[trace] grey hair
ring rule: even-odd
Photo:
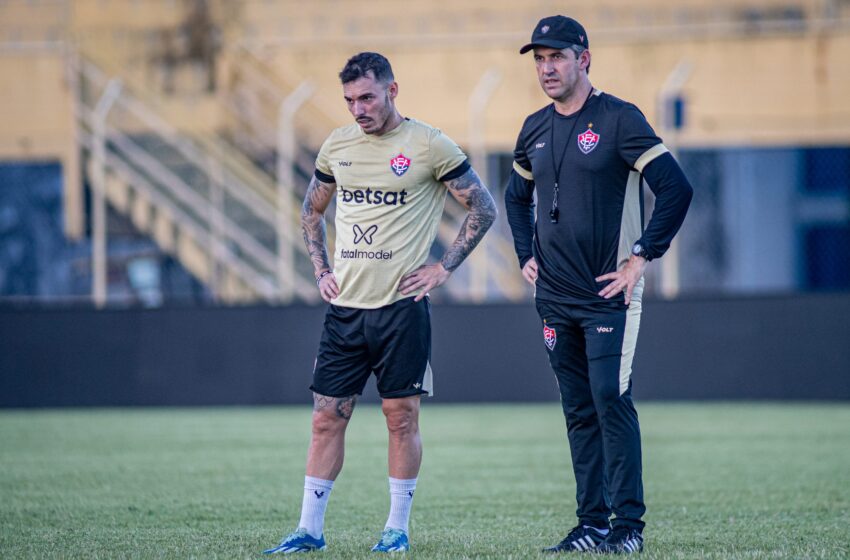
[[[581,54],[587,50],[584,46],[576,44],[570,44],[568,49],[574,52],[574,55],[577,61]],[[589,74],[590,66],[589,64],[585,72]]]
[[[574,51],[576,57],[580,56],[586,50],[583,46],[576,44],[571,44],[568,48],[573,51]]]

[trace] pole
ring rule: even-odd
[[[223,225],[224,199],[223,185],[224,176],[221,162],[217,158],[210,156],[209,161],[210,208],[209,223],[210,233],[209,244],[209,285],[214,298],[218,302],[222,301],[224,287],[222,283],[222,272]]]
[[[667,148],[675,156],[678,149],[680,121],[676,113],[678,109],[675,105],[681,99],[683,87],[689,78],[693,68],[692,64],[686,60],[680,60],[670,73],[659,91],[657,99],[658,111]],[[660,284],[659,289],[661,297],[668,299],[676,298],[680,290],[680,254],[678,241],[674,239],[661,262]]]
[[[486,134],[485,130],[486,122],[486,109],[502,78],[501,71],[496,67],[491,67],[482,75],[469,97],[468,101],[469,127],[468,131],[469,147],[469,153],[472,166],[480,176],[483,183],[487,186],[489,177],[487,161]],[[485,241],[482,242],[470,257],[469,290],[470,298],[476,302],[482,302],[487,298],[488,288],[488,262]]]
[[[304,81],[291,93],[282,100],[279,108],[278,131],[277,178],[277,232],[278,260],[277,264],[279,300],[284,303],[291,302],[294,296],[294,285],[295,273],[293,245],[297,236],[294,232],[295,227],[292,218],[295,212],[293,201],[295,178],[293,167],[297,148],[294,119],[298,111],[313,94],[315,87],[308,81]]]
[[[92,157],[94,162],[92,180],[93,197],[92,204],[93,209],[92,254],[92,274],[93,280],[92,295],[95,306],[101,308],[105,307],[107,296],[107,265],[106,247],[107,235],[106,212],[106,182],[105,177],[106,155],[106,121],[108,114],[121,92],[122,86],[120,80],[113,78],[108,83],[94,110],[92,127],[94,141]]]

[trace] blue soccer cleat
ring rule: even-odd
[[[286,554],[317,551],[326,549],[326,544],[323,535],[317,539],[313,537],[303,528],[298,528],[297,530],[286,537],[275,547],[263,551],[264,554]]]
[[[409,550],[410,546],[407,534],[403,531],[398,529],[388,528],[383,531],[380,541],[371,549],[374,552],[404,552]]]

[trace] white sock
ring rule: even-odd
[[[591,528],[603,535],[607,535],[609,531],[609,529],[605,528],[604,529],[586,525],[583,526],[586,528]]]
[[[302,504],[301,517],[298,527],[306,529],[309,534],[315,538],[319,538],[323,535],[324,516],[330,493],[333,487],[334,481],[305,476],[304,493]]]
[[[408,531],[408,525],[417,479],[397,479],[390,477],[389,482],[391,503],[389,516],[384,529],[391,528],[403,530],[406,534]]]

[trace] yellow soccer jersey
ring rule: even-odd
[[[319,174],[333,177],[337,186],[336,199],[334,272],[341,292],[332,303],[340,306],[370,309],[385,306],[405,297],[398,290],[400,279],[426,262],[443,213],[447,189],[440,181],[457,177],[468,168],[467,157],[454,142],[438,130],[420,121],[405,119],[398,127],[381,136],[366,135],[356,123],[333,131],[320,150],[315,164]]]

